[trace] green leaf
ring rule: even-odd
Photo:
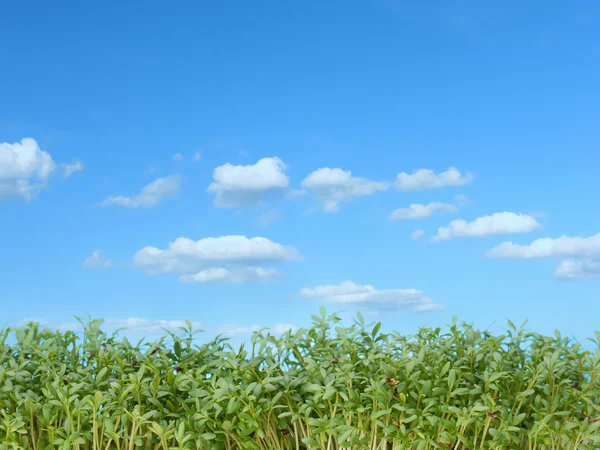
[[[181,350],[182,352],[180,341],[178,340],[177,339],[174,343],[174,351],[175,355],[179,361],[181,358]]]
[[[376,338],[375,337],[381,328],[382,325],[381,322],[378,322],[374,327],[374,328],[371,335],[372,335],[372,338]]]
[[[216,438],[216,434],[209,432],[204,432],[206,433],[202,433],[201,436],[203,439],[208,441],[213,440]]]
[[[525,397],[533,395],[535,392],[535,390],[533,389],[528,389],[517,395],[517,397],[522,398],[520,397]]]
[[[448,388],[452,390],[456,381],[457,377],[457,373],[455,369],[451,369],[448,376]]]

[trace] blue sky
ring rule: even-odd
[[[3,323],[15,324],[33,316],[55,327],[71,323],[77,313],[107,318],[112,325],[131,324],[133,332],[155,332],[157,324],[190,319],[212,334],[225,330],[239,338],[254,326],[305,326],[322,303],[331,311],[362,312],[384,322],[384,329],[413,333],[419,325],[447,325],[453,315],[482,327],[529,319],[529,328],[549,334],[556,328],[581,339],[593,335],[600,312],[600,210],[598,206],[600,154],[600,34],[600,6],[594,1],[555,2],[509,1],[492,5],[474,1],[418,2],[375,0],[367,2],[324,1],[206,2],[99,2],[24,5],[6,1],[0,8],[4,26],[0,78],[0,280]]]

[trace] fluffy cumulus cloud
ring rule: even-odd
[[[302,182],[302,186],[311,190],[323,204],[324,211],[329,212],[335,212],[339,210],[339,204],[357,197],[368,196],[380,191],[386,191],[389,187],[389,183],[380,181],[372,181],[365,178],[356,177],[352,175],[351,171],[346,171],[339,168],[326,168],[319,168],[307,176]]]
[[[592,279],[596,279],[600,278],[600,261],[588,260],[564,260],[556,268],[554,273],[557,278],[575,280]]]
[[[280,272],[274,269],[267,269],[259,267],[247,267],[231,270],[224,268],[217,267],[199,271],[193,274],[182,275],[180,278],[182,282],[189,283],[210,283],[233,284],[242,284],[256,282],[268,282],[277,280],[280,276]]]
[[[421,312],[439,310],[444,309],[442,305],[436,303],[421,291],[414,289],[378,289],[371,285],[364,285],[355,283],[351,281],[344,281],[338,285],[323,285],[312,288],[305,288],[300,291],[300,296],[306,298],[318,298],[330,303],[359,306],[363,306],[376,311],[394,311],[401,310],[413,312]]]
[[[399,208],[392,212],[390,218],[394,220],[401,220],[420,219],[429,217],[437,213],[452,213],[459,210],[456,206],[449,204],[437,202],[433,202],[428,204],[412,204],[406,208]]]
[[[144,247],[134,255],[134,265],[150,274],[169,273],[176,273],[180,274],[181,281],[189,283],[216,283],[235,284],[251,282],[272,281],[279,276],[279,272],[272,269],[260,267],[265,264],[274,264],[302,260],[299,252],[293,247],[283,245],[262,237],[249,238],[241,235],[232,235],[215,238],[211,237],[196,241],[182,237],[170,243],[166,250],[150,246]]]
[[[179,192],[181,188],[182,182],[181,176],[175,175],[171,175],[163,178],[159,178],[144,187],[139,194],[132,196],[110,196],[99,204],[101,206],[117,206],[129,208],[151,208],[156,206],[167,198],[176,196]]]
[[[0,144],[0,198],[4,196],[14,196],[29,200],[33,199],[40,190],[46,188],[48,180],[55,171],[57,166],[49,153],[40,149],[38,144],[33,138],[24,138],[20,142],[12,143],[5,142]]]
[[[518,259],[548,258],[555,257],[578,257],[591,258],[600,257],[600,233],[589,237],[583,237],[577,236],[571,237],[563,235],[557,238],[543,238],[537,239],[527,245],[521,245],[510,242],[505,242],[495,247],[488,252],[488,256],[495,258]]]
[[[470,222],[461,219],[452,221],[448,226],[439,228],[437,234],[433,238],[434,241],[438,241],[462,237],[482,237],[496,235],[519,233],[527,233],[541,228],[540,223],[532,216],[510,212],[502,212],[480,217]]]
[[[289,179],[285,172],[287,168],[281,159],[273,157],[271,158],[263,158],[253,165],[233,165],[229,163],[215,168],[213,172],[213,182],[209,185],[207,192],[215,194],[215,206],[223,208],[241,207],[261,203],[270,195],[283,195],[289,186]]]
[[[398,173],[395,183],[396,188],[403,191],[415,191],[429,189],[435,189],[447,187],[459,187],[471,183],[475,176],[469,172],[464,175],[455,167],[450,167],[447,171],[436,174],[435,172],[429,169],[420,169],[415,171],[411,174],[404,172]]]
[[[83,266],[85,268],[109,268],[113,266],[111,260],[105,258],[101,250],[94,250],[91,255],[84,261]]]

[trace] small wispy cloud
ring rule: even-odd
[[[455,196],[455,204],[451,204],[439,202],[433,202],[426,204],[412,204],[408,207],[397,209],[391,213],[390,218],[393,220],[411,220],[427,218],[439,213],[454,213],[458,211],[460,207],[466,206],[470,201],[466,196],[462,195]]]
[[[256,220],[256,222],[259,226],[263,227],[267,227],[268,226],[272,223],[276,221],[281,219],[281,215],[278,211],[274,210],[269,210],[260,215]]]
[[[267,269],[259,267],[247,267],[235,269],[228,269],[220,267],[215,267],[203,270],[193,274],[181,275],[180,280],[185,283],[220,284],[239,284],[262,283],[275,281],[280,278],[281,274],[278,270],[272,269]]]
[[[240,326],[233,324],[226,324],[219,329],[219,333],[229,337],[249,337],[254,333],[263,330],[264,333],[268,333],[275,336],[284,334],[290,331],[293,333],[299,329],[295,324],[280,323],[272,327],[268,327],[256,325],[248,326]]]
[[[110,196],[99,204],[99,206],[117,206],[129,208],[150,208],[156,206],[168,197],[172,197],[178,194],[181,188],[182,182],[182,177],[175,175],[159,178],[144,187],[139,194],[130,197],[121,195],[119,196]]]
[[[415,171],[411,174],[404,172],[398,173],[395,184],[396,188],[403,191],[415,191],[429,189],[437,189],[447,187],[456,187],[463,186],[472,182],[474,178],[473,174],[469,173],[462,175],[460,171],[454,167],[450,167],[447,171],[436,174],[435,172],[429,169],[420,169]]]
[[[63,174],[62,174],[65,178],[69,177],[74,173],[81,171],[85,168],[82,162],[78,161],[77,161],[73,163],[65,163],[61,164],[61,166],[63,170]]]
[[[375,311],[385,311],[392,312],[397,311],[422,312],[442,310],[443,306],[435,302],[421,291],[412,288],[408,289],[378,289],[371,285],[363,285],[347,280],[337,285],[322,285],[311,288],[303,288],[300,292],[300,296],[306,298],[317,298],[329,303],[358,306],[362,306]]]
[[[49,321],[45,319],[37,317],[26,317],[21,323],[21,325],[25,325],[31,323],[36,323],[42,326],[45,326],[49,324]]]
[[[427,218],[437,213],[443,213],[441,212],[452,213],[459,210],[456,206],[439,202],[433,202],[428,204],[411,204],[409,207],[396,209],[389,217],[393,220],[411,220]]]
[[[131,317],[124,319],[109,319],[104,321],[100,328],[106,332],[113,332],[122,329],[132,333],[161,333],[164,329],[174,332],[179,331],[179,327],[187,327],[186,320],[158,320],[136,317]],[[79,332],[83,330],[81,323],[73,321],[61,324],[56,327],[47,326],[50,328],[55,328],[63,332],[68,331]],[[201,325],[198,321],[191,321],[193,328],[199,329]]]
[[[461,219],[452,221],[448,226],[439,228],[436,235],[431,239],[434,241],[439,241],[456,238],[465,237],[483,237],[495,235],[525,233],[531,232],[540,229],[542,226],[536,219],[528,215],[505,211],[485,216],[481,216],[470,222]]]
[[[183,162],[184,160],[184,158],[182,154],[181,153],[177,153],[173,155],[173,160],[179,162]]]
[[[411,233],[410,238],[413,240],[419,240],[425,233],[425,231],[421,229],[417,229]]]
[[[198,151],[194,153],[193,160],[194,162],[198,162],[201,161],[202,157],[202,156],[201,152]]]
[[[112,263],[110,259],[106,259],[103,254],[103,250],[96,250],[84,261],[83,266],[85,268],[112,268]]]

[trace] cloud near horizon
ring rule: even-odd
[[[150,246],[144,247],[134,255],[134,266],[151,275],[170,273],[179,273],[181,282],[190,283],[211,283],[234,284],[273,281],[279,277],[280,273],[274,269],[259,267],[265,264],[276,264],[301,261],[302,257],[294,247],[283,245],[262,237],[249,238],[242,235],[230,235],[216,238],[212,237],[201,239],[197,241],[182,237],[170,243],[165,250]]]
[[[337,285],[320,285],[313,288],[303,288],[298,295],[304,298],[317,298],[329,303],[358,306],[363,306],[371,310],[392,312],[397,311],[420,312],[443,310],[443,306],[436,303],[422,292],[416,289],[386,289],[380,290],[371,285],[363,285],[347,280]]]
[[[600,233],[589,237],[563,235],[557,238],[539,238],[526,245],[521,245],[510,242],[503,242],[487,252],[487,257],[498,259],[522,259],[526,260],[533,259],[564,258],[570,258],[560,262],[553,273],[559,279],[580,280],[600,278]]]
[[[219,334],[231,337],[249,337],[254,333],[263,330],[263,333],[268,333],[276,336],[281,335],[291,330],[293,334],[300,328],[293,324],[281,323],[271,327],[266,327],[257,325],[247,326],[240,326],[233,324],[226,324],[219,329]]]
[[[526,259],[560,257],[600,257],[600,233],[589,237],[574,236],[574,237],[563,235],[557,238],[539,238],[527,245],[519,245],[512,242],[506,242],[502,243],[488,251],[487,255],[492,258],[515,259]]]

